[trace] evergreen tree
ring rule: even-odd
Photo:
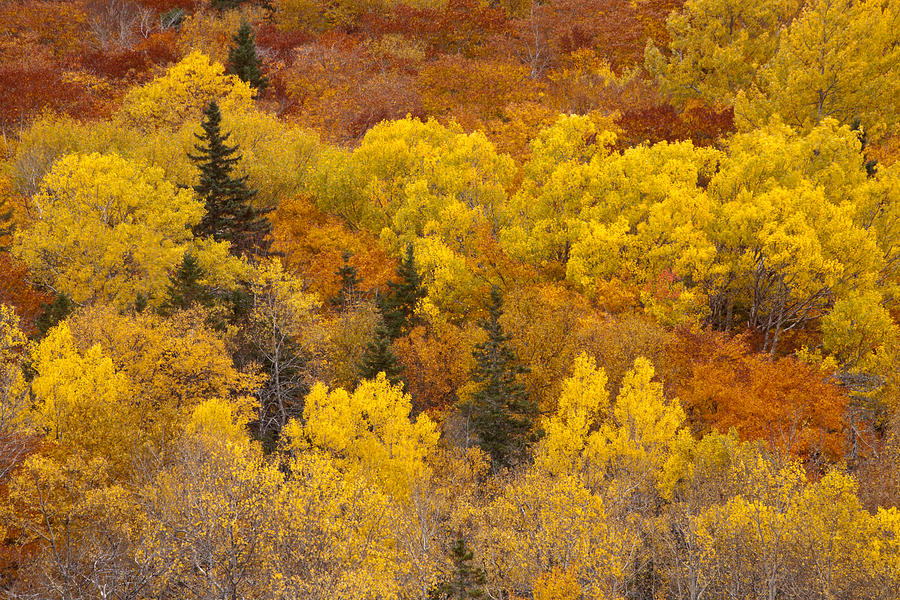
[[[386,327],[382,324],[376,327],[374,340],[367,346],[360,365],[360,374],[363,379],[374,379],[379,373],[384,372],[386,377],[393,385],[401,382],[401,368],[392,348],[392,339]]]
[[[464,538],[459,536],[451,549],[451,559],[453,563],[453,571],[448,579],[446,578],[430,590],[428,596],[429,600],[476,600],[484,597],[484,587],[486,580],[485,571],[478,567],[473,567],[473,553],[467,547]]]
[[[396,339],[415,324],[413,317],[416,307],[421,299],[425,297],[427,292],[423,284],[423,279],[416,269],[413,245],[408,245],[404,256],[401,261],[397,272],[400,282],[388,282],[389,293],[379,304],[385,325],[392,339]]]
[[[213,293],[210,287],[199,282],[207,275],[205,271],[200,265],[196,256],[188,252],[183,255],[182,262],[170,277],[170,282],[167,286],[166,298],[162,306],[162,314],[170,314],[177,310],[184,310],[195,304],[199,304],[203,306],[210,306],[213,302]]]
[[[238,7],[247,0],[212,0],[212,6],[220,12],[233,9]]]
[[[8,251],[10,243],[12,239],[14,231],[14,224],[12,219],[13,213],[12,209],[4,210],[0,206],[0,251]]]
[[[342,255],[343,259],[343,265],[335,272],[340,278],[341,286],[336,296],[331,299],[332,306],[339,308],[343,310],[355,302],[359,293],[359,285],[361,281],[358,276],[357,268],[349,264],[349,260],[352,256],[351,252],[345,250]]]
[[[268,81],[261,69],[261,62],[258,56],[255,44],[253,31],[250,25],[246,20],[242,20],[240,27],[232,39],[235,45],[229,49],[227,73],[236,75],[243,81],[256,88],[261,92],[267,87]]]
[[[205,201],[206,213],[194,230],[195,236],[210,236],[217,241],[230,241],[232,254],[239,255],[248,253],[265,254],[268,249],[267,235],[272,228],[263,211],[255,210],[251,203],[256,192],[247,186],[247,177],[232,177],[232,171],[241,158],[237,146],[229,146],[227,142],[229,134],[221,134],[221,113],[216,102],[212,100],[205,110],[202,124],[203,134],[194,134],[201,143],[194,145],[199,154],[188,154],[200,171],[199,183],[193,189]]]
[[[57,293],[52,301],[44,305],[41,315],[37,318],[35,324],[41,338],[45,336],[48,331],[66,318],[75,309],[75,305],[69,297],[62,293]]]
[[[510,465],[523,456],[528,447],[537,438],[532,428],[538,411],[517,379],[519,375],[528,372],[508,344],[510,339],[504,332],[500,323],[502,312],[502,296],[495,286],[491,293],[491,304],[489,308],[489,317],[479,324],[487,331],[488,340],[475,346],[473,353],[476,363],[472,376],[475,382],[481,384],[477,392],[473,394],[469,408],[472,425],[479,438],[481,447],[490,454],[494,469]]]

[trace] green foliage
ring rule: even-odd
[[[330,301],[331,305],[345,311],[357,302],[360,293],[359,286],[361,282],[356,267],[348,263],[353,254],[350,251],[344,250],[342,254],[343,264],[339,267],[335,273],[340,277],[340,287],[338,292]]]
[[[490,455],[495,469],[515,464],[524,459],[528,448],[537,438],[534,420],[537,414],[537,408],[529,399],[524,387],[518,380],[518,376],[527,371],[509,345],[510,337],[504,333],[500,320],[502,314],[502,297],[498,288],[493,288],[490,295],[489,317],[480,323],[488,336],[487,340],[477,345],[473,353],[476,363],[471,379],[480,387],[473,393],[466,410],[479,440],[479,445]]]
[[[203,283],[207,274],[193,253],[187,252],[183,257],[181,262],[170,276],[170,282],[166,289],[166,297],[161,307],[163,313],[170,313],[179,310],[185,310],[196,304],[202,306],[210,307],[214,300],[214,294],[212,289]]]
[[[268,86],[268,81],[261,68],[261,62],[257,54],[252,27],[245,19],[232,39],[234,44],[229,50],[227,73],[238,76],[243,81],[261,92]]]
[[[379,305],[383,318],[385,327],[391,339],[397,339],[415,325],[415,314],[418,304],[426,295],[422,277],[417,270],[413,246],[408,245],[398,267],[397,273],[400,282],[388,281],[389,293],[379,299]]]
[[[460,536],[453,543],[450,554],[453,569],[447,577],[429,590],[428,600],[475,600],[484,597],[484,587],[486,583],[486,576],[484,570],[472,564],[474,556],[472,551],[468,548],[465,539]]]
[[[200,172],[199,182],[193,189],[205,203],[206,213],[193,230],[196,236],[210,237],[216,241],[226,241],[230,243],[232,253],[238,256],[248,254],[264,254],[268,249],[269,242],[267,237],[271,230],[271,225],[263,212],[254,208],[251,202],[256,192],[247,187],[247,176],[233,177],[232,172],[235,166],[241,159],[237,146],[229,146],[227,142],[230,134],[221,132],[221,113],[216,102],[212,100],[204,112],[204,120],[201,125],[203,134],[195,134],[200,143],[194,146],[198,154],[188,154]]]

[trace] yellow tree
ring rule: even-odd
[[[64,452],[83,453],[90,457],[104,457],[121,474],[129,465],[129,459],[137,454],[142,442],[134,404],[129,403],[133,390],[127,377],[116,371],[114,364],[99,345],[93,345],[81,354],[76,347],[68,324],[62,323],[49,332],[32,353],[36,374],[31,386],[35,399],[36,425],[46,433],[48,439],[61,446]]]
[[[194,51],[168,69],[164,75],[148,83],[130,90],[123,100],[121,115],[125,122],[141,129],[150,130],[161,127],[176,128],[187,121],[196,119],[212,100],[216,100],[224,113],[248,111],[253,106],[253,88],[234,75],[226,75],[224,65],[214,62],[198,51]]]
[[[261,378],[252,367],[240,370],[233,364],[225,342],[205,322],[206,315],[199,311],[184,311],[165,319],[148,310],[138,314],[122,314],[107,305],[79,309],[66,320],[75,344],[82,352],[99,345],[114,364],[116,371],[128,379],[134,396],[122,400],[124,410],[133,410],[138,427],[131,437],[147,444],[152,456],[164,457],[199,404],[206,400],[217,398],[229,400],[242,407],[243,415],[251,414],[255,405],[252,396],[261,384]]]
[[[340,388],[331,390],[322,384],[316,384],[305,400],[303,423],[293,420],[285,429],[286,441],[290,449],[318,448],[335,456],[351,478],[368,481],[400,499],[405,499],[420,478],[427,476],[426,458],[436,445],[439,435],[434,422],[426,415],[419,415],[414,421],[410,418],[411,398],[402,392],[402,385],[392,386],[383,373],[373,380],[363,380],[352,393]]]
[[[900,6],[895,2],[864,1],[848,3],[831,0],[814,0],[808,3],[780,37],[778,50],[762,71],[761,81],[738,96],[735,108],[736,117],[752,125],[765,123],[771,114],[778,114],[791,125],[808,129],[827,118],[834,118],[844,123],[860,122],[873,140],[881,137],[897,123],[899,115],[892,100],[900,90],[900,79],[895,68],[900,58]]]
[[[154,558],[163,576],[153,581],[151,589],[154,597],[275,597],[278,592],[279,574],[273,548],[278,536],[277,500],[284,478],[279,469],[264,457],[258,445],[250,442],[246,430],[247,420],[238,408],[225,401],[211,399],[196,408],[171,465],[160,472],[143,491],[148,528],[140,552]]]
[[[152,558],[138,553],[144,531],[143,516],[134,496],[122,486],[117,484],[108,463],[101,457],[88,458],[73,448],[68,455],[55,457],[42,453],[31,455],[8,483],[0,509],[0,530],[18,545],[31,549],[8,591],[14,594],[33,594],[46,598],[78,598],[101,597],[108,594],[125,597],[141,594],[148,580],[160,574]]]
[[[649,42],[645,54],[645,62],[649,70],[660,79],[666,92],[681,100],[698,96],[711,103],[732,102],[738,90],[747,89],[759,79],[758,71],[772,59],[778,49],[782,29],[790,23],[799,12],[804,3],[800,0],[776,0],[754,3],[746,3],[739,0],[688,0],[680,11],[673,12],[667,20],[667,30],[671,39],[667,49],[661,50]]]
[[[138,296],[148,299],[158,299],[168,280],[168,273],[180,260],[192,241],[190,229],[202,217],[203,207],[188,190],[180,190],[164,179],[160,169],[139,165],[115,154],[67,155],[58,161],[44,179],[40,193],[32,198],[36,221],[29,227],[17,233],[13,250],[29,267],[36,278],[51,289],[67,295],[78,304],[102,300],[123,307],[134,303]],[[220,253],[215,244],[204,244],[197,255],[214,256]]]
[[[32,434],[29,425],[29,387],[24,377],[23,366],[27,350],[27,338],[19,325],[19,318],[10,307],[0,303],[0,482],[4,479],[7,473],[16,467],[29,449],[29,438]]]

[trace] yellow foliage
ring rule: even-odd
[[[323,384],[316,384],[305,400],[304,423],[293,421],[284,429],[289,448],[301,450],[307,447],[319,448],[340,458],[350,478],[358,477],[372,482],[401,499],[407,497],[415,483],[429,473],[425,460],[437,442],[439,435],[435,425],[427,415],[421,415],[414,421],[410,419],[411,398],[402,392],[402,386],[393,386],[380,374],[375,380],[363,380],[352,394],[340,388],[329,391]]]
[[[197,119],[212,99],[218,102],[222,111],[228,113],[247,111],[253,107],[253,88],[234,75],[226,75],[224,67],[219,63],[213,62],[199,51],[193,51],[179,62],[168,69],[164,75],[142,86],[134,88],[126,94],[121,111],[121,116],[127,124],[146,130],[161,128],[175,128],[190,120]]]
[[[116,371],[111,359],[105,355],[99,345],[92,346],[82,354],[76,348],[69,326],[63,323],[52,330],[34,349],[32,357],[36,374],[32,384],[38,426],[47,432],[48,438],[58,443],[69,452],[84,452],[91,457],[101,457],[120,470],[128,466],[128,459],[139,451],[142,436],[136,434],[140,429],[134,405],[129,402],[134,392],[126,376]]]
[[[161,170],[128,161],[117,155],[69,155],[58,161],[44,179],[39,194],[32,199],[37,217],[34,225],[16,234],[14,251],[43,284],[68,296],[77,303],[104,301],[123,307],[132,304],[139,294],[146,298],[157,298],[164,291],[170,269],[180,261],[192,238],[189,228],[200,220],[204,209],[189,190],[180,190],[164,179]]]

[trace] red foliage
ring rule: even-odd
[[[12,65],[0,65],[0,128],[22,127],[28,120],[45,110],[49,109],[79,117],[87,117],[96,116],[101,110],[101,104],[86,85],[67,79],[64,71],[56,65]]]
[[[150,76],[152,68],[157,65],[166,65],[177,60],[178,56],[176,51],[175,34],[172,30],[154,34],[143,40],[133,48],[113,51],[106,51],[95,49],[84,52],[78,58],[77,63],[81,69],[99,76],[115,79],[142,80]]]
[[[425,9],[415,8],[400,4],[390,16],[367,15],[362,21],[362,26],[372,37],[387,33],[399,34],[422,41],[431,53],[459,53],[469,56],[478,55],[496,37],[508,31],[508,23],[505,11],[501,8],[491,8],[482,6],[477,0],[449,0],[443,9]]]
[[[44,305],[50,302],[52,298],[47,294],[39,291],[28,282],[28,269],[5,252],[0,252],[0,304],[5,304],[14,308],[21,320],[22,328],[27,334],[32,335],[36,333],[35,321],[43,311]]]
[[[179,8],[186,10],[196,10],[202,3],[198,0],[135,0],[141,5],[151,9],[159,13],[164,13],[170,10]]]
[[[257,27],[255,31],[255,42],[258,48],[272,54],[274,59],[288,61],[291,57],[295,48],[313,41],[314,36],[304,31],[290,30],[280,30],[272,24],[266,23]]]

